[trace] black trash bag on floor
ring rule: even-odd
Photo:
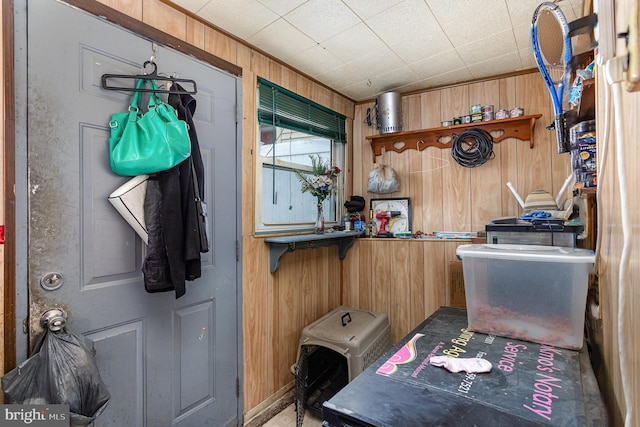
[[[13,404],[68,404],[72,425],[89,425],[104,410],[110,398],[110,394],[101,378],[94,356],[94,351],[89,348],[83,338],[67,332],[65,328],[55,333],[46,328],[35,347],[33,355],[4,376],[1,381],[6,403]]]

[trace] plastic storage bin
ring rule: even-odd
[[[457,247],[457,257],[462,260],[465,286],[468,322],[469,329],[477,332],[521,339],[576,350],[583,347],[584,323],[589,275],[593,269],[596,255],[590,250],[551,246],[471,244]]]

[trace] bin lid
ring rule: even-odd
[[[593,264],[595,261],[595,253],[588,249],[554,246],[527,245],[507,244],[467,244],[458,247],[456,253],[457,257],[462,260],[466,257],[474,257],[498,259],[526,261],[573,263],[589,263]]]
[[[541,232],[564,233],[573,233],[575,234],[583,232],[584,228],[582,224],[575,224],[567,223],[563,220],[559,219],[539,219],[525,220],[514,217],[506,217],[492,220],[490,223],[486,224],[485,229],[486,232],[492,231],[507,232]]]

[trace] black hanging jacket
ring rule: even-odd
[[[201,277],[200,241],[196,208],[194,198],[195,193],[192,178],[192,160],[198,179],[201,199],[204,194],[204,168],[193,118],[196,107],[196,100],[191,95],[170,93],[167,102],[176,109],[179,119],[187,121],[191,143],[191,157],[171,169],[157,173],[148,181],[145,202],[145,220],[149,236],[149,242],[143,268],[145,288],[148,292],[162,292],[175,290],[177,299],[186,293],[185,279],[191,281]]]

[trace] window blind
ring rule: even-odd
[[[258,119],[260,123],[272,124],[277,126],[318,136],[330,138],[337,142],[346,143],[346,117],[284,88],[274,84],[262,78],[258,78],[258,89],[259,93],[258,106]]]

